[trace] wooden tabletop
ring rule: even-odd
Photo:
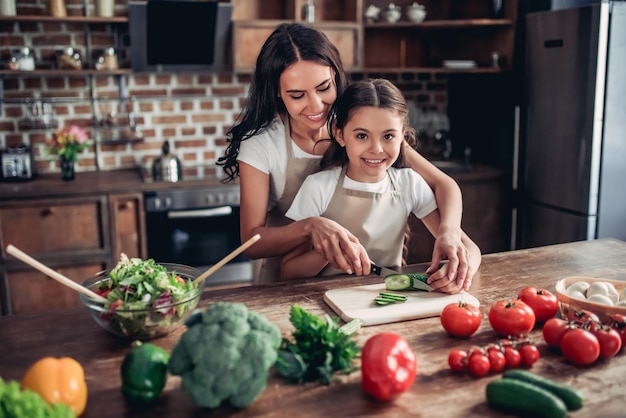
[[[78,360],[85,370],[89,394],[85,417],[253,417],[257,416],[278,417],[360,417],[369,416],[398,417],[416,416],[431,417],[464,417],[507,416],[488,407],[485,400],[485,385],[501,376],[495,375],[479,378],[451,372],[447,364],[448,353],[453,349],[489,343],[497,339],[486,318],[489,306],[497,300],[514,297],[525,286],[543,287],[553,291],[555,283],[561,278],[578,275],[622,280],[626,279],[626,242],[604,239],[486,255],[470,291],[481,303],[483,321],[477,333],[469,339],[458,339],[446,336],[437,317],[362,328],[357,336],[361,345],[374,334],[381,332],[395,332],[406,338],[418,357],[418,377],[410,390],[391,403],[378,403],[365,396],[360,388],[360,374],[356,372],[338,383],[323,387],[315,383],[291,386],[272,373],[267,388],[253,404],[242,410],[224,406],[210,412],[196,408],[179,387],[178,377],[170,377],[164,393],[154,407],[133,411],[125,403],[120,390],[120,365],[130,345],[128,341],[111,336],[96,325],[85,310],[78,309],[55,312],[0,317],[0,376],[4,379],[20,379],[30,365],[43,356],[69,356]],[[538,344],[542,358],[531,368],[533,372],[579,389],[586,396],[586,406],[571,417],[623,417],[626,386],[626,349],[609,361],[599,361],[588,367],[579,367],[566,362],[560,354],[548,351],[539,328],[530,334]],[[331,279],[313,279],[286,284],[255,286],[206,292],[200,306],[216,301],[244,302],[250,309],[265,315],[282,329],[285,336],[293,330],[288,320],[291,304],[298,304],[316,314],[334,314],[322,299],[328,289],[380,282],[379,277],[346,277]],[[152,342],[170,351],[182,333],[182,329]],[[405,271],[421,271],[424,265],[408,266]]]

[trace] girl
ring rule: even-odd
[[[278,281],[281,257],[301,244],[306,243],[316,249],[332,266],[348,273],[369,274],[370,264],[367,254],[354,235],[333,221],[318,216],[293,222],[284,216],[302,182],[307,175],[319,170],[319,163],[322,155],[330,145],[326,122],[334,112],[336,99],[343,91],[347,83],[342,63],[337,50],[323,33],[312,27],[296,23],[285,23],[278,26],[266,41],[259,53],[245,109],[237,122],[228,133],[229,143],[225,155],[218,160],[227,174],[227,181],[239,178],[241,195],[241,236],[242,242],[259,232],[263,240],[245,252],[252,259],[265,258],[257,282]],[[461,194],[457,184],[407,145],[403,145],[409,165],[420,173],[434,190],[438,201],[442,219],[430,269],[435,269],[443,258],[449,258],[450,270],[449,279],[461,284],[466,280],[468,271],[468,252],[461,239],[460,227],[462,208]]]
[[[430,232],[436,237],[441,220],[434,194],[422,177],[411,169],[405,168],[403,143],[415,143],[414,132],[408,125],[408,113],[405,99],[400,91],[389,81],[380,79],[356,82],[348,87],[338,102],[338,108],[329,123],[332,142],[322,160],[322,171],[311,175],[305,180],[286,216],[295,221],[311,217],[324,216],[335,221],[355,234],[371,258],[379,264],[389,267],[401,266],[404,240],[408,217],[411,212],[421,219]],[[282,259],[281,280],[339,273],[317,252],[304,243]],[[480,249],[463,233],[463,242],[470,251],[470,276],[474,274],[480,265]],[[434,289],[450,293],[457,293],[462,289],[453,281],[430,276],[429,283]],[[470,280],[466,280],[464,288],[469,289]],[[447,270],[448,266],[444,264],[441,269]]]

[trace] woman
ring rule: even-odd
[[[292,222],[284,216],[300,186],[308,174],[318,171],[320,159],[330,144],[326,123],[335,108],[335,102],[348,83],[338,51],[323,33],[309,26],[296,23],[285,23],[278,26],[266,41],[259,54],[250,87],[246,107],[235,126],[228,133],[229,145],[224,156],[217,160],[231,181],[239,176],[241,192],[241,240],[245,241],[258,232],[263,239],[245,253],[253,259],[264,258],[258,282],[278,281],[281,256],[307,241],[334,267],[351,274],[370,274],[370,264],[366,253],[354,235],[333,221],[321,217]],[[409,144],[404,144],[407,164],[421,175],[434,191],[441,214],[441,223],[428,272],[434,272],[442,259],[449,258],[448,279],[462,287],[468,277],[468,252],[461,240],[460,224],[462,209],[461,194],[457,184],[420,155]]]

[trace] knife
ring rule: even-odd
[[[372,273],[384,278],[390,275],[397,274],[415,274],[413,273],[401,273],[385,267],[380,266],[374,263],[371,263],[371,269]],[[425,282],[418,280],[413,280],[413,287],[420,290],[433,291],[432,287]]]

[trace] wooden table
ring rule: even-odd
[[[399,417],[415,416],[434,417],[506,416],[488,407],[485,400],[485,385],[500,375],[476,378],[466,374],[453,374],[447,366],[447,356],[453,348],[468,348],[470,344],[484,344],[497,339],[485,316],[493,301],[516,296],[519,289],[530,285],[554,290],[555,282],[564,277],[578,275],[616,279],[626,279],[626,242],[604,239],[486,255],[471,290],[481,303],[483,321],[477,333],[469,339],[457,339],[447,336],[442,328],[438,317],[362,328],[357,336],[361,344],[378,332],[397,332],[408,340],[418,357],[418,376],[410,391],[391,403],[378,403],[365,396],[360,389],[360,376],[358,372],[328,387],[316,384],[290,385],[274,374],[270,377],[266,391],[248,408],[240,410],[225,406],[212,411],[197,409],[181,390],[178,377],[171,377],[161,398],[153,407],[141,410],[128,409],[121,394],[119,370],[123,358],[129,347],[129,342],[109,335],[95,324],[86,311],[81,309],[0,318],[0,376],[5,379],[20,379],[30,365],[43,356],[69,356],[78,360],[85,368],[89,395],[85,418],[102,417],[213,417],[230,416],[311,417],[370,416]],[[549,352],[538,329],[531,335],[538,344],[541,357],[531,370],[581,390],[587,398],[585,407],[571,417],[622,417],[626,415],[624,396],[626,392],[626,350],[610,361],[600,361],[589,367],[579,367],[568,363],[558,354]],[[379,282],[379,277],[346,277],[331,279],[313,279],[286,284],[247,287],[206,292],[200,306],[216,301],[244,302],[250,309],[266,316],[280,327],[285,335],[293,331],[288,319],[291,304],[298,304],[316,314],[333,313],[323,300],[323,293],[329,289]],[[151,342],[170,350],[175,345],[183,329]],[[406,271],[422,271],[424,266],[409,266]]]

